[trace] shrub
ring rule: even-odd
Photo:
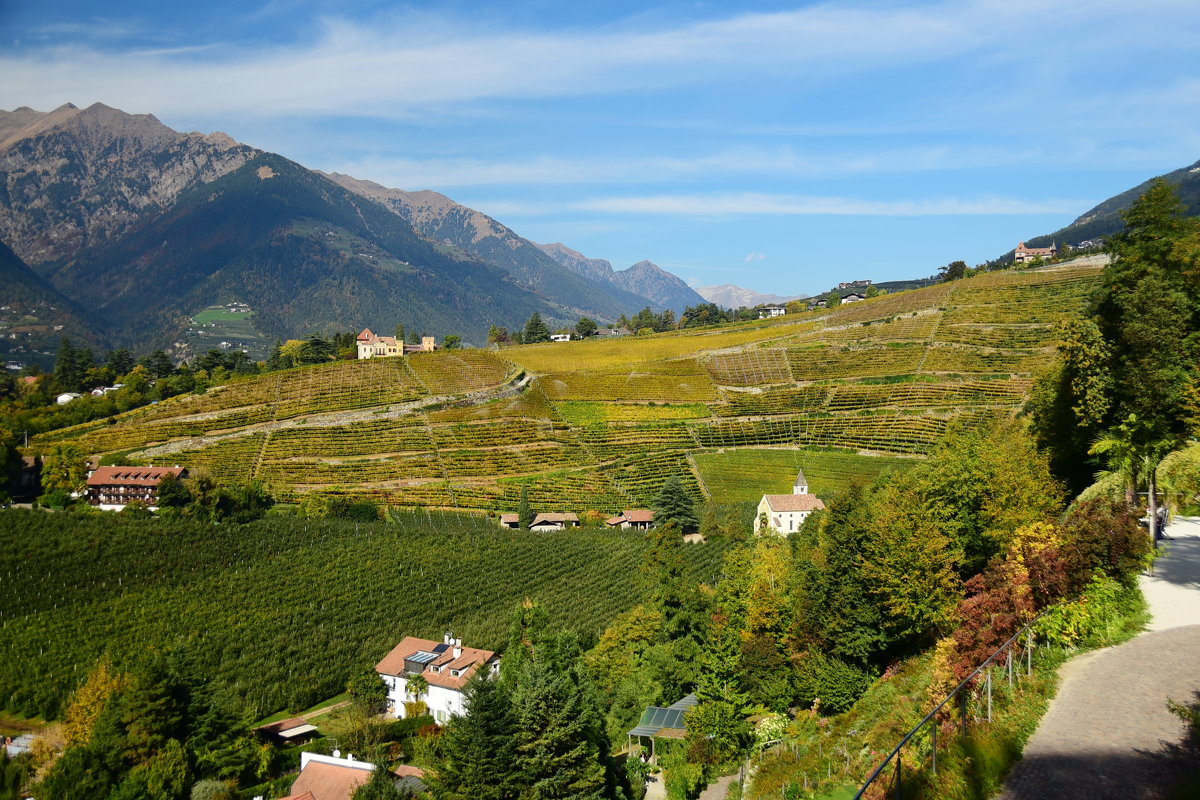
[[[816,650],[808,650],[799,657],[796,676],[796,695],[801,705],[811,705],[817,702],[822,710],[839,713],[848,709],[869,687],[874,679],[873,675],[861,668]]]

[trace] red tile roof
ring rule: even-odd
[[[631,509],[623,511],[623,515],[629,522],[644,522],[649,523],[654,521],[654,514],[653,510],[643,509]]]
[[[92,486],[115,485],[156,486],[167,473],[181,478],[186,469],[178,467],[122,467],[104,466],[96,469],[87,481],[87,485]]]
[[[437,658],[428,663],[422,673],[429,684],[457,690],[461,689],[479,666],[488,663],[497,657],[495,652],[476,648],[462,647],[460,657],[454,658],[454,646],[447,644]],[[412,637],[406,637],[376,665],[376,671],[381,674],[406,678],[405,659],[419,652],[434,653],[443,643]],[[458,677],[451,675],[450,669],[463,670]],[[432,667],[439,667],[438,673],[433,671]]]
[[[355,790],[360,786],[368,782],[371,776],[371,770],[346,767],[313,761],[307,764],[291,788],[292,797],[308,795],[315,800],[350,800]]]
[[[765,495],[769,508],[774,512],[797,512],[821,510],[825,508],[824,504],[816,495],[806,494],[787,494],[783,495]]]

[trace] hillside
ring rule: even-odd
[[[553,318],[563,312],[514,282],[503,270],[469,256],[434,245],[377,203],[361,198],[285,158],[264,152],[224,177],[181,193],[171,208],[114,242],[79,254],[73,261],[47,266],[47,275],[61,291],[102,312],[108,323],[134,344],[152,343],[161,331],[176,332],[194,312],[232,297],[254,307],[257,328],[273,338],[369,326],[389,332],[399,321],[414,330],[439,334],[457,331],[470,340],[483,342],[489,324],[511,324],[537,311]]]
[[[1081,263],[1034,271],[1006,271],[778,319],[639,337],[517,347],[494,351],[444,351],[396,359],[336,363],[258,377],[129,413],[113,421],[59,431],[33,441],[37,448],[69,437],[90,453],[125,453],[141,461],[203,466],[225,480],[263,479],[283,498],[310,492],[369,493],[393,504],[497,511],[514,509],[524,484],[535,510],[613,510],[649,503],[667,477],[679,473],[694,494],[737,503],[764,491],[787,491],[797,467],[803,467],[817,493],[834,491],[858,475],[869,475],[899,459],[925,454],[955,421],[969,424],[993,413],[1011,413],[1021,404],[1034,376],[1054,356],[1055,324],[1079,312],[1099,273],[1099,264]]]
[[[55,353],[63,336],[71,338],[78,344],[102,346],[105,341],[95,335],[82,310],[29,268],[8,246],[0,241],[0,286],[4,287],[3,303],[0,307],[0,360],[39,365],[44,369],[52,369]]]
[[[180,133],[148,114],[132,114],[97,103],[84,109],[68,104],[47,113],[24,108],[0,112],[0,239],[54,290],[83,313],[72,320],[58,319],[46,309],[32,324],[144,351],[162,346],[185,358],[200,343],[194,319],[206,310],[235,302],[253,309],[249,328],[233,338],[260,353],[274,340],[369,326],[390,333],[399,323],[415,333],[458,334],[469,342],[482,343],[491,324],[518,330],[535,310],[552,326],[569,325],[586,313],[606,323],[654,302],[611,283],[595,283],[566,268],[494,220],[432,192],[408,194],[344,176],[325,177],[277,155],[241,144],[222,133]],[[16,283],[0,285],[0,307],[19,300]]]
[[[627,312],[639,309],[648,302],[648,298],[628,292],[610,283],[591,280],[565,267],[544,253],[536,246],[496,220],[433,191],[408,192],[333,172],[325,176],[354,193],[379,201],[407,221],[420,233],[434,241],[450,245],[505,269],[518,281],[558,304],[610,321]]]
[[[1155,177],[1104,201],[1082,215],[1069,225],[1052,233],[1033,237],[1025,240],[1028,247],[1044,247],[1065,242],[1073,246],[1118,232],[1125,227],[1120,214],[1148,189]],[[1174,188],[1185,207],[1185,214],[1192,216],[1200,215],[1200,160],[1191,165],[1159,176]],[[1002,260],[1011,260],[1012,252],[1004,256]]]

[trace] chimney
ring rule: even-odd
[[[453,653],[455,659],[461,658],[462,652],[462,646],[461,639],[454,639],[453,642],[454,646]]]
[[[454,641],[452,632],[448,632],[444,633],[443,644],[452,645]]]

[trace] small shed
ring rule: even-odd
[[[318,736],[319,732],[317,728],[302,718],[291,718],[259,726],[256,730],[263,739],[280,744],[294,744],[307,741]]]
[[[646,708],[637,727],[629,731],[627,735],[628,747],[632,748],[635,736],[639,741],[644,737],[649,739],[652,762],[656,757],[655,746],[655,738],[683,739],[686,735],[685,712],[699,703],[696,694],[689,694],[667,708],[652,706]]]

